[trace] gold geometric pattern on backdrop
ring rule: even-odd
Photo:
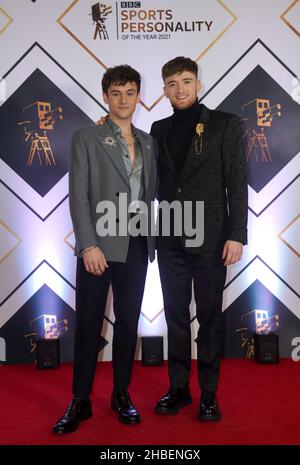
[[[0,221],[0,236],[1,240],[0,259],[0,263],[4,261],[18,246],[22,241],[14,231],[7,225],[1,220]]]
[[[13,20],[9,14],[1,7],[0,8],[0,34],[2,34],[8,27],[13,21]]]
[[[298,14],[298,18],[300,18],[300,4],[299,0],[294,0],[289,6],[282,14],[280,17],[280,19],[297,35],[300,39],[300,32],[295,25],[290,22],[286,17],[286,16],[292,9],[296,8],[296,14]]]
[[[300,240],[299,241],[300,233],[300,214],[299,214],[278,234],[278,236],[290,249],[291,250],[295,253],[298,258],[300,258],[300,248],[299,244]],[[292,242],[285,237],[283,237],[285,233],[289,230],[291,231],[290,227],[291,228],[296,229],[296,233],[291,235],[295,238],[296,238],[296,242]],[[298,244],[296,243],[297,241],[298,239]]]

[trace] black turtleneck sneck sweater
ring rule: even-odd
[[[172,158],[177,175],[178,179],[186,161],[187,156],[192,140],[196,133],[195,128],[199,118],[203,105],[197,101],[189,108],[181,110],[174,109],[171,126],[168,133],[166,141],[169,152]]]

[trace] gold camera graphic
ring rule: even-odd
[[[57,121],[62,120],[63,119],[62,108],[58,107],[52,110],[51,103],[47,102],[37,101],[23,108],[23,113],[28,119],[18,123],[18,125],[24,125],[25,142],[31,141],[30,151],[27,160],[27,166],[31,166],[37,154],[40,165],[45,165],[52,166],[57,164],[47,135],[47,131],[52,131]]]
[[[244,111],[250,116],[242,119],[242,121],[247,121],[251,120],[251,122],[255,121],[258,128],[261,130],[257,132],[257,128],[249,127],[251,128],[246,128],[243,135],[246,140],[246,160],[248,161],[251,157],[255,158],[256,162],[271,162],[272,158],[270,153],[266,136],[264,130],[265,127],[271,127],[272,122],[275,117],[281,117],[281,104],[270,105],[270,99],[257,98],[248,102],[242,106],[242,111]]]
[[[37,345],[37,339],[41,338],[46,339],[56,339],[60,337],[68,331],[68,320],[64,319],[57,322],[57,316],[54,314],[42,314],[29,322],[30,329],[33,331],[25,335],[26,338],[30,338],[30,342],[31,352],[33,352]]]
[[[278,329],[279,325],[279,315],[275,315],[269,316],[269,311],[262,309],[255,309],[241,316],[242,327],[236,330],[237,333],[240,333],[241,337],[241,348],[246,349],[246,353],[245,358],[250,359],[254,358],[254,334],[267,334]]]

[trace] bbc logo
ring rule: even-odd
[[[133,2],[121,2],[121,8],[141,8],[141,2],[135,2],[131,1]]]

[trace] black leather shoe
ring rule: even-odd
[[[175,389],[170,389],[157,403],[155,409],[157,413],[168,415],[173,415],[178,413],[182,407],[189,405],[192,401],[192,398],[190,394],[189,388],[179,388]]]
[[[201,421],[217,421],[221,419],[221,414],[218,405],[216,397],[214,393],[208,396],[204,395],[201,396],[198,417]]]
[[[140,416],[138,411],[132,402],[129,394],[127,390],[119,390],[117,391],[113,391],[111,399],[111,410],[118,411],[119,415],[119,419],[121,423],[128,424],[135,424],[140,422]]]
[[[86,420],[92,417],[91,403],[90,400],[84,401],[77,399],[73,399],[70,403],[67,409],[64,414],[53,427],[52,432],[57,434],[61,434],[75,431],[78,427],[81,420]]]

